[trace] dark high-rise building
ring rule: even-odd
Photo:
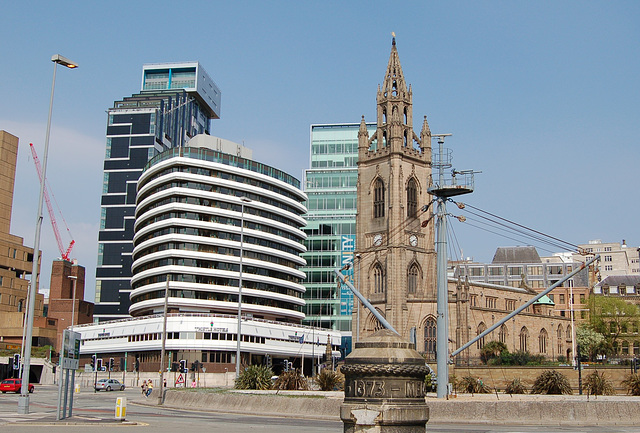
[[[221,92],[198,62],[151,64],[143,66],[141,92],[116,102],[108,111],[108,117],[100,225],[98,244],[98,260],[96,272],[96,301],[94,319],[101,321],[129,316],[131,272],[137,181],[146,163],[157,153],[175,147],[180,147],[197,134],[208,134],[210,130],[210,120],[220,118]]]

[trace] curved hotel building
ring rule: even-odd
[[[281,171],[250,159],[250,151],[242,146],[210,136],[195,136],[186,146],[169,149],[157,155],[149,161],[138,181],[129,314],[132,318],[75,327],[82,335],[82,356],[113,357],[125,364],[142,363],[141,370],[157,371],[159,367],[165,292],[168,312],[166,350],[171,353],[167,366],[184,359],[191,363],[197,360],[209,372],[233,371],[237,341],[237,315],[240,307],[242,312],[241,360],[242,364],[273,363],[277,371],[280,360],[287,359],[310,372],[311,365],[329,348],[337,351],[340,345],[340,333],[333,331],[303,326],[305,273],[298,269],[307,263],[299,255],[304,252],[305,196],[297,179]]]

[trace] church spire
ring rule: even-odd
[[[391,97],[404,96],[407,91],[407,87],[402,70],[396,46],[395,33],[392,33],[393,36],[392,41],[392,47],[385,78],[382,87],[383,96]]]

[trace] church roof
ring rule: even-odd
[[[525,263],[541,263],[541,259],[537,252],[536,248],[531,246],[518,246],[514,247],[501,247],[497,248],[492,261],[493,264],[502,264]]]
[[[381,92],[386,96],[392,96],[396,97],[399,94],[404,95],[407,91],[407,87],[400,62],[396,46],[395,37],[394,35],[392,43],[392,47],[385,77],[382,86]]]

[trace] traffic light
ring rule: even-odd
[[[115,358],[110,358],[109,361],[109,371],[113,371],[114,369],[115,364],[114,359]]]
[[[136,358],[135,363],[135,371],[139,371],[140,364],[139,359],[140,358]]]
[[[194,362],[192,362],[190,367],[190,371],[195,371],[196,369],[196,363]]]
[[[185,360],[180,360],[180,372],[185,373],[187,372],[187,361]]]
[[[267,368],[271,368],[272,366],[272,359],[270,355],[268,354],[266,355],[265,356],[265,364]]]
[[[90,363],[92,371],[96,371],[96,355],[92,355],[91,357],[91,361]]]
[[[283,360],[283,364],[284,370],[286,373],[289,369],[289,363],[288,359],[284,359],[286,360]]]
[[[175,362],[172,362],[171,365],[171,371],[173,372],[177,372],[179,368],[179,363]]]
[[[96,361],[97,372],[98,371],[103,371],[103,362],[102,358],[98,358]]]
[[[14,354],[13,359],[13,369],[15,370],[19,370],[20,362],[20,354]]]

